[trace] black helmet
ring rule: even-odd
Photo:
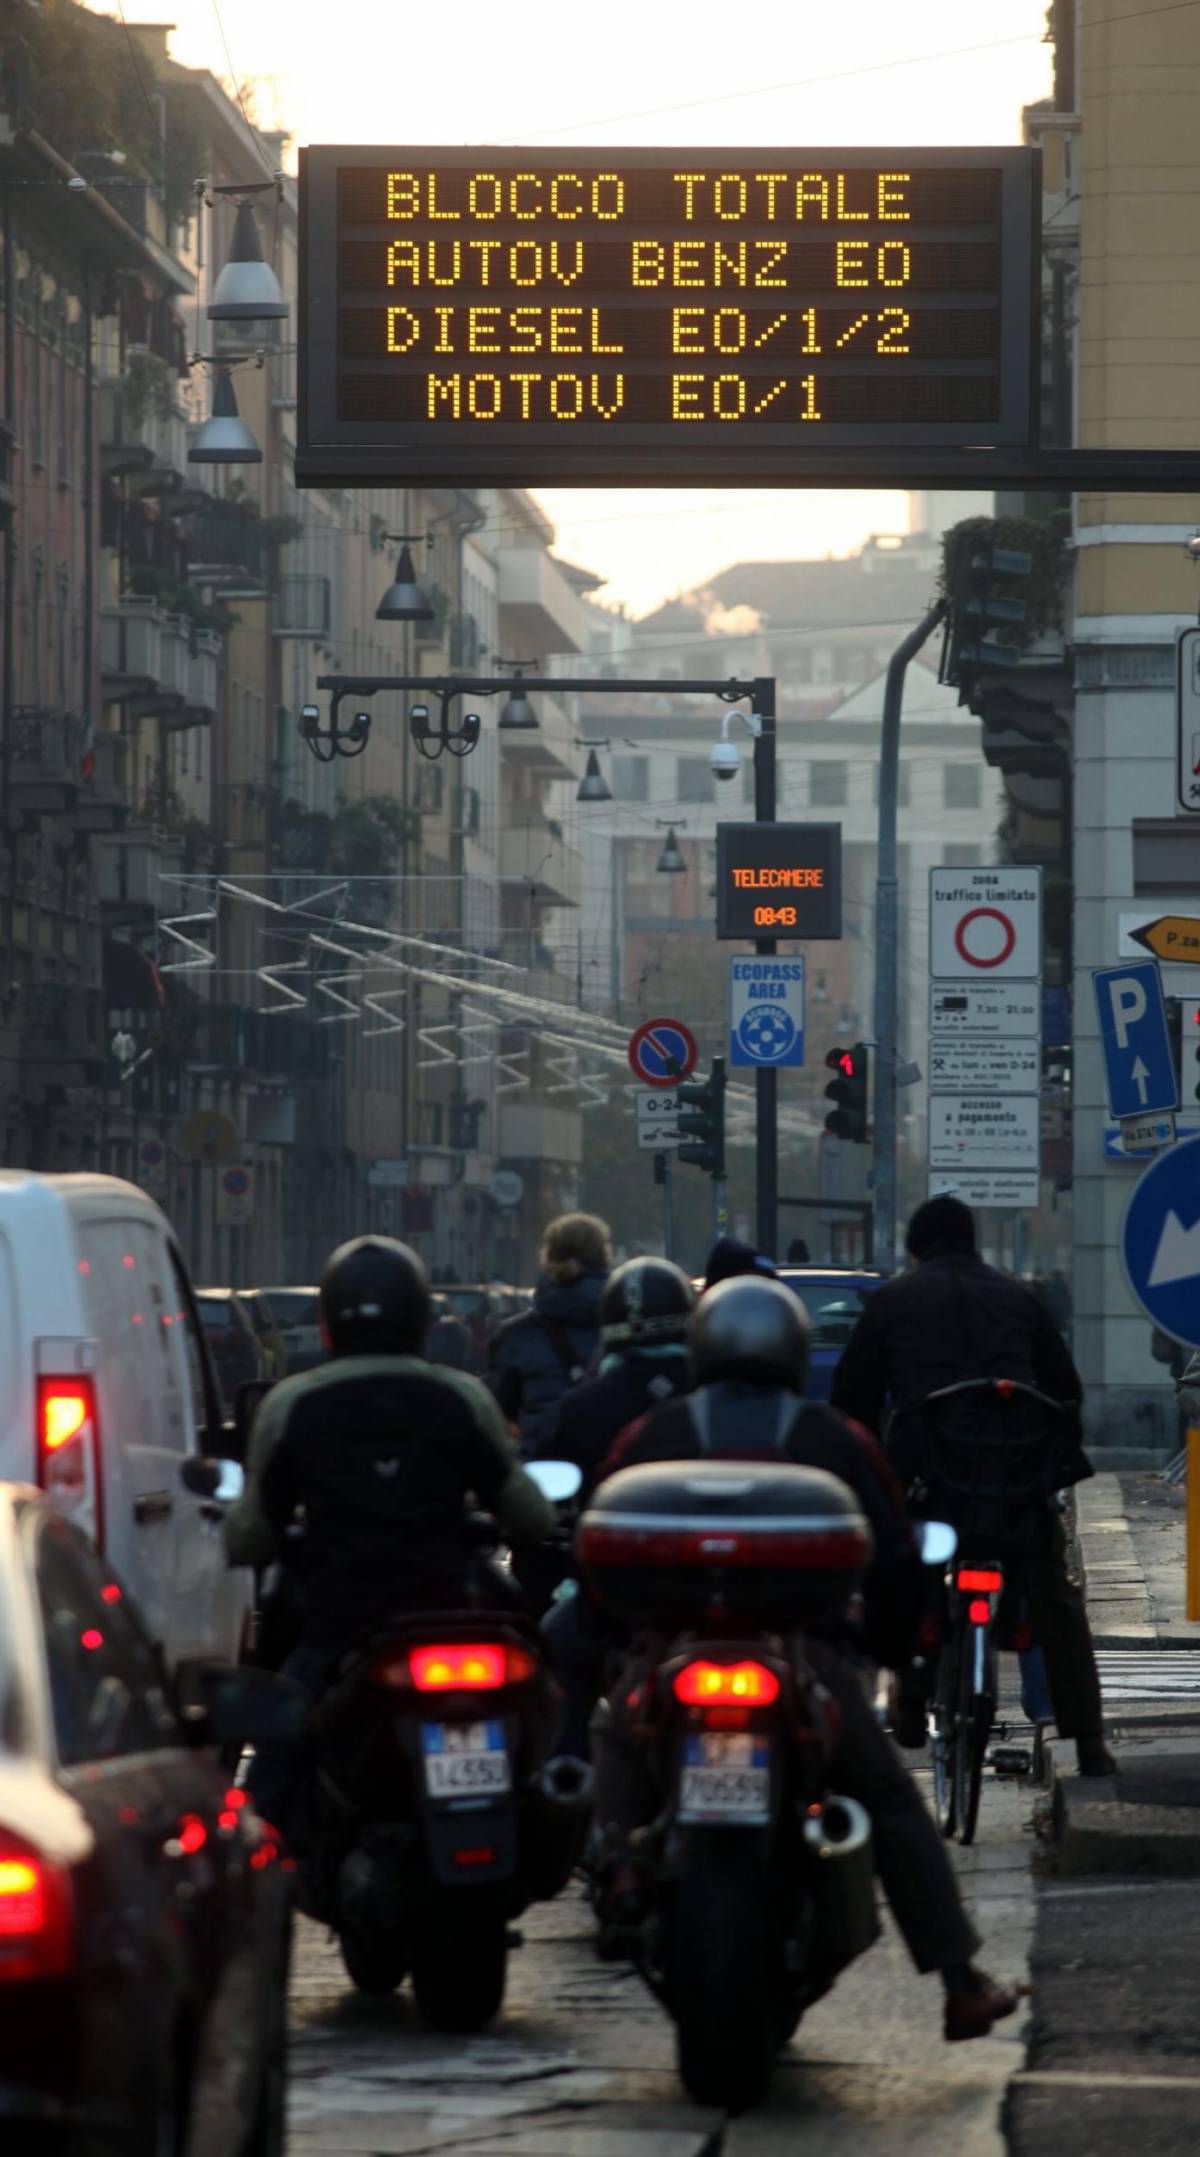
[[[602,1292],[599,1305],[602,1346],[614,1350],[686,1341],[696,1297],[688,1276],[669,1260],[652,1257],[637,1257],[614,1269]]]
[[[721,1282],[702,1297],[693,1319],[689,1338],[693,1378],[699,1386],[721,1379],[744,1379],[781,1386],[803,1394],[808,1376],[810,1328],[807,1312],[799,1297],[777,1280],[744,1276]]]
[[[331,1351],[335,1356],[359,1353],[421,1354],[431,1317],[431,1295],[425,1267],[418,1255],[402,1242],[381,1236],[364,1236],[341,1245],[327,1261],[320,1284],[320,1308]]]

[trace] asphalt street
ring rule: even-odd
[[[438,2039],[421,2026],[406,1990],[382,2003],[362,1999],[349,1987],[336,1948],[319,1929],[301,1921],[293,1974],[290,2157],[338,2152],[387,2157],[463,2154],[472,2157],[781,2157],[801,2146],[814,2157],[993,2157],[1004,2149],[1000,2117],[1011,2080],[1024,2064],[1025,2013],[1019,2013],[988,2040],[950,2049],[941,2038],[941,1991],[936,1980],[917,1978],[892,1928],[803,2024],[780,2062],[773,2099],[762,2111],[731,2122],[687,2103],[675,2077],[672,2032],[666,2017],[630,1970],[595,1960],[590,1913],[576,1887],[557,1903],[531,1912],[523,1923],[527,1945],[513,1957],[506,2011],[488,2035],[469,2041]],[[1006,1978],[1026,1981],[1033,1919],[1031,1792],[1024,1786],[992,1783],[985,1793],[979,1843],[955,1858],[985,1946],[985,1965]]]

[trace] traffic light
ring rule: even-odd
[[[1168,1026],[1178,1076],[1180,1113],[1186,1114],[1193,1102],[1200,1102],[1200,1001],[1168,996],[1166,1003]]]
[[[831,1049],[825,1059],[827,1067],[836,1074],[825,1090],[825,1098],[836,1104],[826,1117],[824,1128],[828,1135],[863,1145],[868,1142],[869,1106],[869,1053],[866,1045],[860,1042],[852,1047]]]
[[[960,702],[968,701],[971,688],[980,674],[1015,666],[1020,660],[1019,643],[990,640],[988,630],[994,626],[1024,624],[1027,604],[1018,589],[1032,577],[1033,559],[1028,552],[1000,547],[986,532],[967,531],[958,536],[949,568],[948,585],[949,606],[940,672],[941,681],[960,688]]]
[[[717,1179],[725,1176],[725,1115],[726,1061],[725,1057],[713,1057],[710,1076],[706,1081],[680,1084],[677,1088],[677,1129],[684,1142],[678,1147],[677,1158],[680,1162],[697,1166]]]

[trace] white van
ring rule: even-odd
[[[0,1478],[39,1484],[93,1537],[131,1593],[170,1663],[188,1656],[237,1657],[253,1590],[249,1572],[228,1570],[223,1551],[223,1503],[187,1489],[181,1472],[188,1457],[220,1454],[224,1448],[223,1409],[183,1263],[165,1217],[141,1189],[102,1175],[52,1175],[0,1170]]]

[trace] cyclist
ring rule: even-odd
[[[906,1489],[929,1471],[929,1422],[921,1407],[931,1393],[973,1378],[1008,1379],[1033,1387],[1062,1405],[1062,1413],[1046,1431],[1041,1502],[1033,1511],[1021,1556],[1059,1734],[1075,1740],[1080,1774],[1099,1777],[1114,1772],[1104,1737],[1099,1679],[1084,1598],[1068,1574],[1065,1531],[1050,1495],[1093,1474],[1082,1444],[1082,1385],[1063,1336],[1038,1297],[1020,1282],[987,1265],[977,1254],[974,1219],[965,1203],[945,1193],[916,1208],[905,1238],[912,1270],[884,1284],[868,1298],[834,1374],[830,1403],[876,1432],[885,1432],[888,1456]],[[921,1745],[925,1735],[923,1703],[906,1693],[896,1733],[904,1744]]]

